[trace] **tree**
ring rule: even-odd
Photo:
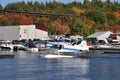
[[[81,9],[77,7],[73,7],[72,9],[75,16],[80,16],[80,15],[85,13],[85,10]]]
[[[34,12],[39,12],[40,10],[40,6],[39,2],[35,1],[37,2],[34,2],[33,9]]]
[[[114,30],[116,29],[115,26],[118,26],[117,30],[118,28],[119,30],[120,20],[120,3],[116,0],[113,2],[109,2],[112,0],[104,0],[106,1],[100,0],[84,0],[84,2],[83,3],[74,1],[66,4],[60,2],[56,0],[51,0],[53,1],[46,1],[46,3],[40,2],[42,3],[37,2],[37,1],[33,3],[32,1],[27,2],[21,1],[22,2],[11,3],[7,4],[3,10],[8,10],[23,11],[34,12],[39,13],[37,15],[31,14],[31,15],[17,14],[16,13],[12,14],[8,14],[6,13],[3,15],[0,14],[0,20],[2,24],[7,23],[5,24],[6,26],[9,22],[10,20],[10,25],[14,25],[31,24],[38,23],[43,25],[47,27],[50,34],[54,34],[56,31],[56,34],[63,34],[64,32],[72,34],[77,34],[86,36],[93,32],[97,30],[101,31],[104,30]],[[64,14],[73,14],[70,16],[61,16]],[[48,14],[50,13],[51,14],[47,16],[42,14],[43,13]],[[58,15],[53,16],[53,14],[60,14],[57,16]],[[2,9],[2,7],[0,4],[0,9]],[[57,17],[57,21],[56,19]]]
[[[83,35],[83,26],[84,28],[83,20],[82,20],[79,18],[75,16],[74,16],[72,17],[68,20],[68,22],[71,30],[71,34],[74,34]]]
[[[14,25],[25,25],[32,24],[33,21],[28,17],[22,14],[8,14],[7,16],[10,21],[11,19],[11,23]]]
[[[54,34],[66,34],[70,33],[70,29],[67,23],[63,23],[61,18],[57,18],[53,23],[52,28],[53,26],[54,31]]]
[[[105,22],[105,18],[102,12],[95,10],[90,10],[92,11],[88,11],[87,10],[86,15],[89,19],[94,21],[98,24],[104,24]]]
[[[51,35],[55,34],[53,24],[53,20],[50,20],[48,23],[48,27],[47,30],[48,28],[48,33]]]
[[[53,26],[55,34],[60,34],[61,33],[60,28],[62,26],[61,23],[61,19],[60,18],[56,18],[58,19],[53,22]]]
[[[86,9],[91,8],[91,4],[89,0],[84,0],[83,5],[84,8]]]
[[[26,7],[29,12],[34,12],[33,8],[35,7],[33,7],[34,5],[32,1],[29,2],[28,1]]]
[[[110,13],[106,15],[107,21],[108,22],[110,23],[108,24],[114,24],[116,22],[116,18],[115,18],[114,14]]]
[[[102,8],[103,6],[102,1],[100,0],[92,0],[91,3],[93,6],[93,7],[97,7]]]
[[[71,31],[68,25],[64,24],[65,25],[62,25],[60,29],[61,29],[61,34],[70,34],[71,32]]]
[[[120,19],[120,11],[116,11],[112,14],[114,15],[116,19]]]
[[[0,6],[0,10],[3,10],[3,8],[1,4]]]
[[[109,0],[106,0],[104,3],[104,8],[103,6],[105,12],[106,11],[110,11],[111,12],[115,10],[115,5],[113,4],[114,3]]]
[[[0,25],[2,26],[6,26],[11,25],[11,23],[9,19],[2,19],[4,20],[0,20]]]
[[[9,10],[20,11],[25,11],[26,7],[27,7],[24,1],[21,2],[13,3],[10,4],[10,3],[5,6],[5,10]]]

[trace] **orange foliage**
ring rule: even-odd
[[[62,25],[64,26],[60,26],[62,27],[60,28],[62,33],[65,34],[69,34],[71,31],[69,27],[69,26]]]
[[[109,14],[113,14],[110,12],[104,12],[104,14],[105,16]]]
[[[110,26],[109,29],[110,31],[115,32],[119,32],[120,30],[120,25],[113,25],[115,26]]]
[[[0,14],[0,21],[2,19],[6,19],[8,17],[4,16],[6,15]]]
[[[116,18],[119,19],[120,19],[120,11],[115,12],[113,13]]]
[[[90,24],[86,24],[85,27],[88,28],[90,27]]]
[[[61,23],[61,19],[59,18],[57,18],[57,22],[60,23]]]
[[[32,20],[24,15],[20,14],[19,18],[20,16],[20,23],[21,25],[25,25],[32,24]]]
[[[54,20],[53,27],[55,31],[59,31],[60,27],[61,27],[61,23],[60,23],[56,20],[55,22]]]
[[[62,24],[62,22],[60,18],[57,18],[53,24],[53,27],[56,33],[59,34],[65,34],[70,33],[70,29],[69,26],[68,26],[64,24]]]
[[[17,19],[17,25],[27,25],[32,24],[32,20],[28,17],[22,14],[9,14],[6,16],[10,19],[8,20],[11,20],[12,23],[16,22]]]
[[[33,19],[33,23],[37,23],[41,20],[39,19],[41,18],[37,17]],[[31,18],[32,20],[32,17]]]
[[[43,20],[48,21],[49,21],[49,18],[48,17],[44,17]]]

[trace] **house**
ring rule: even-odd
[[[99,42],[104,44],[107,43],[112,40],[111,34],[113,34],[113,33],[109,31],[105,31],[103,32],[97,32],[88,36],[87,38],[91,39],[92,43],[99,43]]]
[[[14,40],[29,39],[42,39],[46,37],[48,37],[48,33],[45,29],[41,29],[41,26],[39,25],[21,25],[17,26],[0,26],[0,39],[5,40]],[[43,25],[42,27],[44,27]]]

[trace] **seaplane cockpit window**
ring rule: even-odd
[[[70,40],[65,40],[65,42],[70,42]]]
[[[78,40],[77,43],[77,45],[81,43],[82,40]]]
[[[64,41],[67,42],[71,42],[71,39],[67,38],[66,37]]]

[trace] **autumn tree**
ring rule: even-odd
[[[74,16],[78,16],[79,17],[86,12],[84,11],[86,10],[81,9],[77,7],[73,7],[72,9],[74,14]]]
[[[2,26],[6,26],[11,25],[11,24],[10,20],[6,18],[7,19],[0,20],[0,25]]]
[[[8,10],[21,11],[33,12],[40,13],[40,14],[34,15],[27,15],[27,16],[23,14],[6,14],[8,13],[2,14],[3,16],[0,15],[0,19],[1,24],[0,25],[18,25],[33,24],[37,23],[42,24],[46,27],[47,27],[49,33],[52,34],[56,33],[57,34],[64,34],[65,31],[63,30],[66,30],[66,33],[75,34],[83,35],[85,36],[90,34],[94,32],[95,31],[111,30],[119,29],[120,21],[120,3],[116,0],[113,1],[115,2],[111,2],[111,0],[104,0],[106,1],[100,0],[84,0],[83,3],[75,1],[75,0],[71,2],[65,4],[57,1],[55,0],[51,1],[48,1],[44,2],[46,3],[34,1],[36,2],[28,1],[29,2],[20,1],[22,2],[11,3],[7,4],[4,8],[0,5],[0,9],[3,10]],[[64,21],[61,19],[56,19],[56,17],[62,17],[58,15],[62,15],[65,14],[72,15]],[[54,16],[49,15],[51,16],[40,15],[43,14],[57,14]],[[116,27],[117,25],[117,29]],[[57,15],[59,16],[56,16]]]
[[[101,12],[97,10],[89,10],[91,11],[87,11],[86,14],[86,15],[89,19],[94,21],[98,24],[104,24],[105,20],[105,18],[102,12]]]
[[[83,8],[87,9],[92,7],[91,4],[92,3],[88,0],[84,0],[83,4]]]
[[[22,2],[10,3],[6,5],[4,9],[7,10],[22,11],[25,11],[27,6],[26,5],[26,4],[23,0]]]
[[[101,0],[92,0],[91,2],[91,6],[92,4],[94,8],[102,8],[103,6],[103,4]]]
[[[11,19],[11,23],[14,25],[25,25],[32,24],[32,20],[28,17],[22,14],[8,14],[7,16],[10,21]]]
[[[117,20],[120,20],[120,11],[115,11],[113,14]]]
[[[54,21],[52,20],[51,19],[48,23],[48,27],[47,30],[48,28],[48,32],[50,35],[54,35],[55,34],[53,24]]]
[[[0,17],[0,25],[3,26],[11,25],[11,22],[6,16],[1,14]]]
[[[108,21],[110,25],[117,23],[116,22],[116,16],[115,18],[114,14],[110,13],[106,15],[107,21],[107,23]]]
[[[60,34],[61,30],[60,32],[61,25],[61,21],[60,18],[56,18],[58,19],[53,22],[53,26],[55,34]]]
[[[61,19],[59,18],[57,18],[53,23],[53,28],[55,33],[53,34],[65,34],[70,33],[70,29],[68,25],[67,24],[63,24]]]
[[[0,10],[1,10],[5,9],[1,6],[3,5],[0,5]]]

